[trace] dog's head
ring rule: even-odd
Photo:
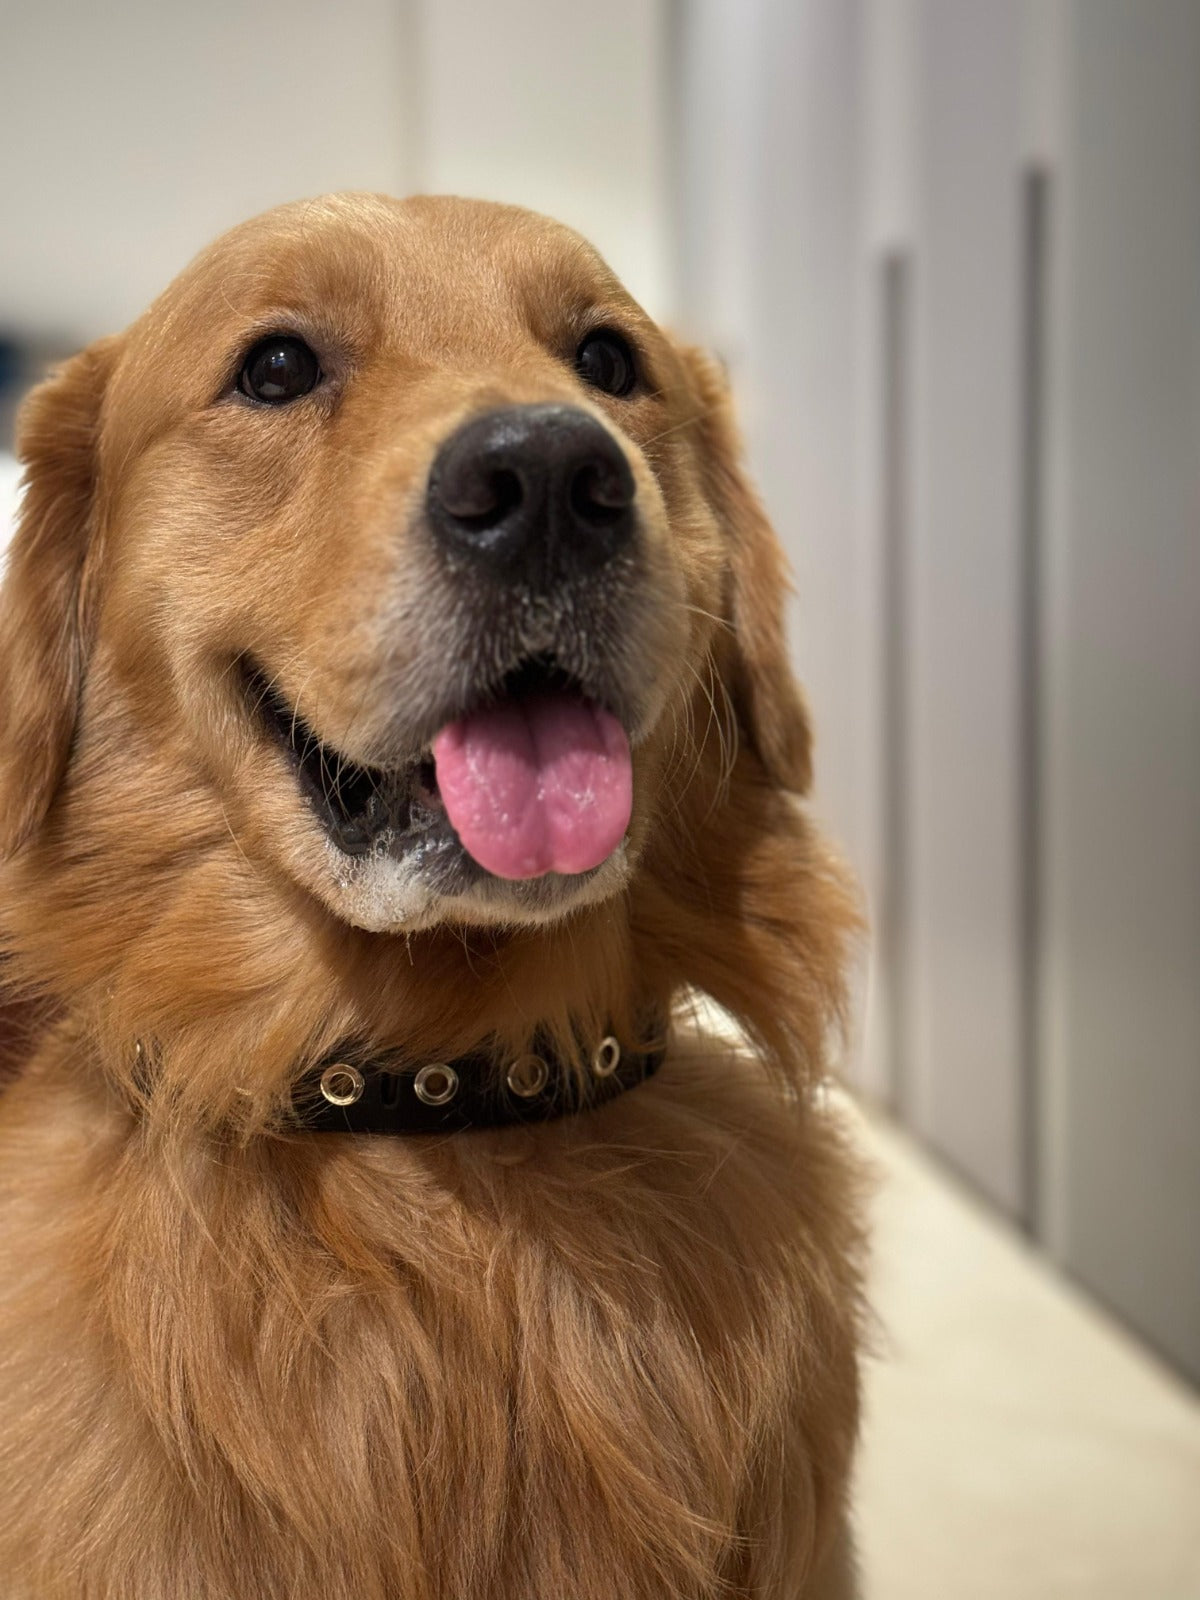
[[[414,930],[442,922],[545,922],[624,890],[681,785],[697,782],[699,746],[723,741],[727,765],[736,742],[770,784],[799,791],[808,785],[808,725],[784,655],[779,546],[739,471],[722,378],[708,360],[668,339],[573,232],[520,210],[455,200],[342,197],[282,208],[236,229],[199,257],[131,329],[78,355],[29,398],[19,438],[28,484],[0,606],[0,851],[79,852],[73,833],[100,788],[131,834],[159,834],[171,849],[174,808],[199,808],[255,872],[286,880],[345,922],[374,931]]]

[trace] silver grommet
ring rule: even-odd
[[[431,1106],[440,1106],[449,1102],[457,1092],[459,1081],[456,1071],[448,1063],[432,1062],[422,1067],[414,1078],[414,1090],[418,1098],[425,1104]]]
[[[544,1059],[535,1054],[530,1053],[518,1057],[510,1066],[506,1075],[507,1086],[514,1095],[524,1099],[532,1098],[544,1091],[549,1079],[549,1068]]]
[[[333,1106],[342,1107],[353,1105],[360,1099],[364,1091],[364,1079],[362,1073],[354,1066],[348,1063],[333,1063],[323,1071],[320,1081],[320,1091],[324,1099]]]
[[[593,1054],[591,1064],[593,1074],[599,1078],[607,1078],[615,1072],[621,1060],[621,1047],[618,1040],[609,1034],[600,1042]]]

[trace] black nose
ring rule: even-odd
[[[541,586],[594,571],[628,545],[635,529],[635,482],[622,449],[604,426],[577,407],[545,404],[509,408],[480,415],[457,430],[441,447],[430,474],[427,503],[428,518],[435,537],[448,553],[467,557],[498,576]]]

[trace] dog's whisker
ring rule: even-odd
[[[708,407],[670,426],[651,436],[641,444],[641,448],[646,449],[663,439],[673,435],[685,429],[695,426],[704,421],[716,411],[717,407]]]
[[[736,631],[732,622],[728,619],[694,604],[684,602],[684,609],[709,621],[727,632],[736,636]]]

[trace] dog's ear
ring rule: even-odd
[[[789,663],[783,608],[791,589],[784,553],[760,501],[741,467],[741,445],[724,372],[714,359],[696,348],[681,349],[694,391],[698,415],[696,433],[709,501],[723,526],[730,554],[730,588],[728,610],[734,633],[734,657],[729,688],[740,725],[774,784],[800,794],[806,793],[811,784],[811,732],[807,707]]]
[[[17,420],[17,452],[25,468],[24,490],[0,596],[0,858],[15,851],[41,823],[65,769],[74,728],[89,630],[84,568],[96,514],[97,449],[101,403],[118,348],[117,338],[97,342],[66,363],[27,396]]]

